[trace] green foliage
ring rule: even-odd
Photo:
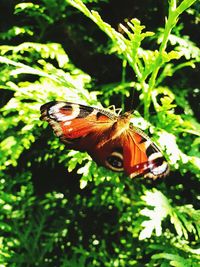
[[[144,100],[144,109],[145,117],[148,118],[150,103],[151,105],[151,94],[156,84],[156,81],[160,69],[164,66],[167,68],[167,63],[174,59],[178,59],[183,55],[174,50],[166,53],[166,48],[170,35],[171,31],[176,24],[179,15],[183,12],[195,2],[195,0],[187,1],[188,0],[183,1],[180,5],[176,7],[176,1],[172,1],[170,2],[168,18],[167,18],[162,40],[160,45],[159,50],[152,51],[148,50],[144,50],[140,48],[143,39],[153,35],[153,32],[142,32],[145,27],[141,25],[137,19],[132,19],[131,22],[127,22],[127,26],[131,29],[130,30],[121,24],[120,26],[125,33],[127,34],[127,38],[115,30],[108,24],[104,22],[96,11],[89,11],[85,5],[83,4],[81,0],[68,0],[68,2],[77,8],[98,25],[100,29],[104,31],[110,38],[112,42],[113,47],[111,51],[115,51],[121,57],[129,63],[135,73],[138,80],[140,82],[143,93],[141,96]],[[199,54],[199,48],[198,50],[198,56]]]
[[[173,208],[170,204],[168,200],[161,192],[154,190],[154,192],[148,191],[142,198],[146,203],[146,204],[154,207],[153,210],[146,208],[141,210],[141,214],[145,216],[150,218],[150,220],[142,222],[142,226],[144,227],[140,234],[139,239],[143,239],[148,238],[152,235],[153,230],[155,229],[156,235],[160,236],[162,232],[161,223],[169,214],[171,223],[174,224],[175,229],[179,237],[184,236],[188,240],[188,233],[194,234],[195,238],[198,239],[200,230],[198,223],[200,219],[200,211],[196,211],[191,205],[187,205],[179,207],[179,206]],[[159,213],[159,218],[158,216]]]
[[[168,79],[192,67],[194,71],[199,62],[200,51],[195,42],[181,32],[184,26],[177,23],[186,10],[197,20],[199,15],[194,12],[192,4],[198,4],[193,0],[183,0],[177,5],[175,0],[170,1],[165,26],[154,33],[146,30],[137,17],[132,19],[124,25],[120,24],[121,33],[103,20],[98,12],[89,9],[84,3],[93,4],[95,9],[99,9],[101,1],[90,1],[70,0],[50,1],[44,0],[39,3],[30,2],[18,3],[15,7],[15,15],[24,20],[24,25],[13,25],[7,31],[0,33],[1,42],[0,49],[0,68],[1,72],[0,87],[0,190],[0,226],[2,233],[0,240],[0,266],[104,266],[108,267],[145,266],[198,266],[200,261],[199,241],[200,233],[199,193],[200,163],[200,126],[189,100],[192,91],[191,80],[185,76],[183,81],[174,79],[168,84]],[[40,114],[39,110],[41,105],[52,100],[64,100],[98,106],[100,101],[108,106],[116,101],[121,102],[121,106],[130,110],[132,106],[126,106],[126,100],[130,99],[133,93],[140,104],[132,119],[133,124],[144,130],[148,129],[164,152],[171,166],[171,173],[164,181],[156,182],[142,180],[131,180],[123,174],[114,173],[96,165],[87,154],[68,150],[53,135],[46,123],[39,120]],[[121,60],[122,69],[121,80],[99,85],[100,90],[91,88],[98,84],[95,79],[78,68],[73,64],[70,53],[65,52],[64,45],[47,38],[45,34],[55,23],[59,23],[79,11],[80,18],[87,17],[108,36],[109,42],[103,49],[105,54],[113,54]],[[153,42],[156,49],[147,49]],[[67,29],[75,29],[71,24]],[[13,42],[16,37],[21,42]],[[75,37],[79,36],[78,27]],[[27,18],[31,18],[35,22],[30,22]],[[131,77],[127,76],[131,68]],[[154,184],[157,188],[151,189]]]

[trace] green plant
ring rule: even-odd
[[[167,79],[186,69],[198,65],[200,56],[199,48],[189,38],[182,35],[177,23],[182,14],[197,0],[183,0],[179,4],[174,0],[169,2],[169,11],[165,26],[154,33],[147,31],[138,19],[133,19],[125,25],[119,25],[125,34],[120,33],[103,20],[97,11],[91,11],[79,0],[67,1],[41,1],[41,4],[23,3],[16,4],[15,13],[21,16],[26,15],[35,18],[36,25],[16,26],[0,35],[3,40],[0,50],[1,77],[0,84],[1,105],[0,114],[0,170],[1,204],[0,225],[2,232],[0,249],[1,253],[0,262],[2,266],[128,266],[197,266],[200,260],[198,244],[200,233],[199,222],[200,218],[198,196],[200,156],[199,147],[199,124],[188,99],[192,89],[186,78],[182,88],[175,80],[170,86]],[[123,175],[111,172],[97,166],[86,153],[68,151],[53,135],[45,123],[41,122],[39,109],[42,104],[55,99],[86,103],[90,105],[100,105],[99,100],[107,105],[113,104],[112,99],[117,99],[125,108],[125,100],[129,99],[133,91],[140,102],[140,111],[134,111],[132,122],[144,130],[149,129],[155,142],[159,143],[169,161],[172,171],[169,177],[162,181],[155,182],[142,180],[131,180]],[[93,90],[96,81],[75,66],[61,44],[51,41],[45,42],[45,32],[57,21],[61,20],[63,12],[70,16],[74,7],[91,20],[109,37],[109,44],[104,47],[106,53],[111,53],[120,58],[122,67],[121,81],[102,85],[99,90]],[[4,44],[14,37],[32,35],[32,42],[24,42],[14,45]],[[143,44],[154,42],[158,49],[144,49]],[[128,75],[128,68],[131,68],[131,79]],[[158,189],[151,189],[155,184]],[[72,5],[68,12],[65,9]]]

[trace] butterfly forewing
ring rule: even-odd
[[[69,145],[67,147],[83,151],[86,151],[96,144],[98,140],[104,136],[107,130],[109,130],[115,118],[113,114],[106,111],[104,113],[99,109],[86,106],[78,104],[67,102],[58,102],[54,101],[43,105],[41,108],[41,119],[47,121],[52,127],[55,134],[65,143]]]
[[[143,175],[148,178],[156,179],[156,178],[165,176],[168,173],[169,169],[168,165],[165,159],[155,144],[151,141],[149,137],[140,130],[137,132],[133,130],[129,132],[129,138],[132,139],[132,142],[130,141],[128,146],[124,144],[124,168],[127,173],[131,178]]]

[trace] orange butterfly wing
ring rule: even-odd
[[[123,153],[124,151],[124,168],[127,174],[132,178],[141,175],[145,177],[156,179],[156,178],[166,176],[169,171],[169,167],[167,162],[160,151],[155,144],[151,141],[149,137],[139,129],[135,128],[130,130],[127,137],[128,140],[125,143]]]

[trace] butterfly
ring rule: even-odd
[[[113,171],[120,172],[124,172],[133,179],[133,177],[142,176],[154,179],[166,176],[169,171],[169,165],[159,149],[143,131],[130,122],[131,117],[131,113],[129,112],[119,115],[105,109],[98,108],[75,103],[60,101],[52,101],[41,106],[41,120],[47,121],[52,128],[56,136],[66,145],[67,149],[71,149],[81,151],[86,151],[96,163]]]

